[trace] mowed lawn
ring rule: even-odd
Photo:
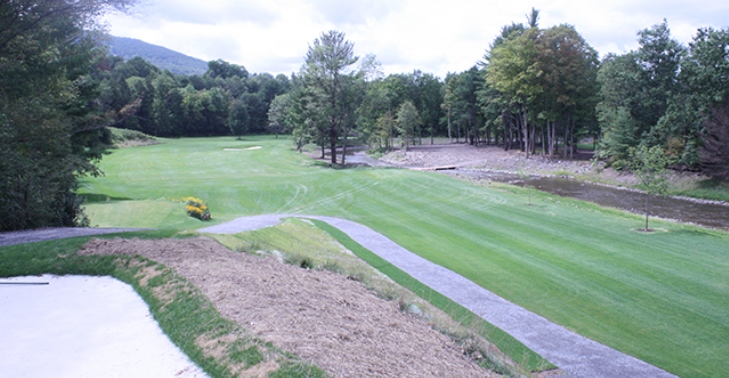
[[[684,377],[715,377],[729,374],[729,233],[654,220],[650,223],[659,231],[648,235],[634,230],[642,226],[641,217],[544,194],[532,194],[530,206],[524,189],[505,186],[485,187],[474,185],[434,173],[392,169],[331,169],[291,150],[291,141],[261,136],[240,141],[233,138],[212,138],[167,140],[161,145],[116,150],[100,164],[106,176],[86,179],[80,192],[94,194],[86,209],[93,225],[194,229],[247,215],[281,213],[337,216],[357,221],[379,231],[411,251],[455,271],[503,297],[586,336]],[[186,196],[202,197],[209,204],[214,220],[204,224],[185,215],[183,205],[170,200]]]

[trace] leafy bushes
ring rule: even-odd
[[[186,204],[186,209],[187,215],[200,220],[206,221],[211,219],[211,215],[208,207],[203,200],[193,197],[186,197],[181,200]]]
[[[115,147],[141,146],[146,145],[158,144],[155,137],[148,135],[136,130],[124,129],[110,127],[108,128],[111,133],[111,139]]]

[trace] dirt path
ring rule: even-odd
[[[282,214],[240,218],[227,223],[197,230],[204,233],[229,234],[275,225],[283,218],[294,217],[318,219],[337,227],[366,248],[377,254],[408,274],[477,314],[486,320],[510,334],[557,366],[571,377],[675,377],[669,373],[635,358],[586,338],[516,305],[490,292],[458,274],[422,258],[398,245],[384,236],[367,227],[354,222],[339,218]]]

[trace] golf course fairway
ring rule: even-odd
[[[525,189],[502,185],[480,186],[433,173],[396,169],[334,169],[293,151],[290,139],[267,137],[237,139],[232,138],[164,139],[160,145],[115,150],[99,164],[105,176],[84,179],[79,192],[88,195],[86,210],[92,226],[149,227],[190,231],[248,215],[276,213],[321,215],[344,218],[366,225],[409,250],[458,273],[502,297],[581,334],[683,377],[713,377],[727,374],[729,364],[729,233],[652,219],[653,233],[637,232],[642,225],[642,217],[533,191],[528,201]],[[214,219],[204,223],[186,215],[180,199],[189,195],[205,200]]]

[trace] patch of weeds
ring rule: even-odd
[[[166,277],[166,275],[158,275],[151,278],[147,281],[147,286],[151,288],[157,287],[161,286],[165,284],[169,281],[169,277]]]
[[[301,261],[297,264],[300,268],[307,269],[315,269],[315,267],[313,261],[309,258],[304,258],[300,260]]]
[[[229,358],[236,364],[244,364],[244,368],[247,368],[251,366],[256,365],[265,360],[264,355],[256,345],[249,346],[241,340],[236,340],[230,347],[230,354]]]
[[[369,156],[374,159],[379,159],[383,157],[384,155],[383,151],[381,150],[370,150],[372,151],[368,151]]]
[[[270,378],[326,378],[326,373],[318,367],[305,363],[299,362],[297,363],[286,363],[282,365],[280,369],[267,375]]]
[[[509,376],[513,376],[513,368],[510,368],[503,363],[494,358],[492,353],[490,353],[483,349],[479,342],[469,338],[462,346],[463,348],[463,353],[471,359],[475,361],[478,365],[486,369],[501,375]]]
[[[425,313],[419,306],[414,303],[407,302],[402,297],[398,302],[398,307],[400,311],[424,320],[431,320],[432,317]]]
[[[321,269],[327,270],[334,273],[342,275],[346,275],[345,271],[340,265],[335,262],[328,260],[321,265]]]
[[[558,170],[551,172],[554,175],[560,177],[569,177],[573,174],[572,173],[566,170],[560,169],[562,170]]]

